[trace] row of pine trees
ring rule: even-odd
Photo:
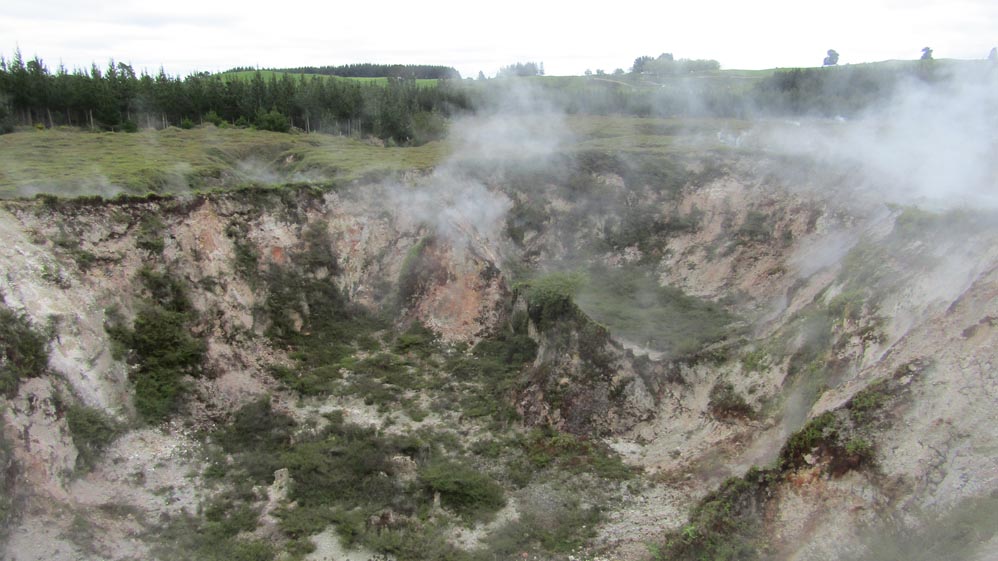
[[[156,75],[138,73],[128,64],[111,61],[105,69],[93,64],[89,70],[77,69],[70,71],[61,65],[53,72],[37,57],[26,61],[18,50],[10,60],[0,58],[0,126],[9,130],[18,125],[87,127],[92,129],[132,131],[143,128],[187,127],[208,122],[286,131],[291,128],[340,134],[373,135],[398,144],[427,140],[420,125],[469,108],[468,92],[441,79],[436,87],[419,87],[414,79],[390,78],[386,85],[312,76],[270,73],[269,77],[258,71],[248,80],[204,72],[192,74],[184,78],[167,75],[162,68]]]

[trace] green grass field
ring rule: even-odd
[[[318,134],[287,134],[245,129],[208,127],[187,130],[172,128],[159,131],[148,130],[133,134],[108,132],[94,133],[73,129],[27,130],[0,136],[0,197],[7,198],[44,193],[72,196],[78,195],[185,191],[191,188],[211,188],[233,186],[255,182],[274,183],[308,180],[352,180],[370,174],[435,167],[449,151],[447,143],[435,142],[416,147],[388,148],[346,137]]]
[[[261,77],[265,80],[269,80],[275,76],[279,81],[285,74],[289,74],[291,78],[297,80],[303,75],[308,79],[317,76],[332,81],[347,81],[362,84],[369,84],[386,85],[388,80],[386,77],[366,78],[348,77],[330,76],[318,74],[301,74],[280,72],[269,70],[260,70]],[[238,72],[226,72],[220,75],[225,79],[230,79],[251,80],[257,71],[240,71]],[[416,84],[422,87],[435,87],[439,81],[434,79],[417,79]]]
[[[407,147],[387,147],[354,138],[315,133],[309,134],[279,133],[249,129],[219,128],[210,125],[191,129],[144,130],[138,133],[90,132],[68,128],[42,130],[26,129],[0,136],[0,199],[43,193],[70,196],[99,194],[165,192],[234,187],[251,183],[268,183],[350,181],[367,176],[410,170],[427,170],[439,165],[453,150],[448,140]],[[728,119],[674,119],[579,115],[563,117],[571,134],[563,148],[566,152],[593,151],[655,155],[716,148],[716,136],[719,131],[737,132],[748,127],[748,122]]]

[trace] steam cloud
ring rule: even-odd
[[[862,192],[886,202],[917,205],[938,209],[948,209],[961,206],[994,209],[998,208],[998,73],[989,68],[960,71],[942,83],[927,83],[913,80],[903,84],[886,105],[877,107],[853,122],[823,123],[808,123],[763,135],[763,145],[781,152],[812,157],[824,162],[860,172],[867,180]]]
[[[462,163],[501,162],[508,166],[520,160],[544,158],[553,155],[569,141],[570,134],[560,112],[535,89],[526,85],[508,89],[491,109],[460,120],[452,125],[450,137],[455,147],[450,157],[427,178],[412,185],[391,185],[387,192],[388,205],[397,210],[401,219],[430,225],[436,234],[446,238],[456,247],[470,244],[493,261],[499,260],[493,249],[512,203],[505,194],[488,188],[484,183],[462,171]]]

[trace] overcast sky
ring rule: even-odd
[[[719,60],[723,68],[759,68],[820,65],[828,48],[840,52],[840,64],[919,57],[922,47],[933,47],[936,58],[983,58],[998,41],[998,0],[831,0],[823,2],[800,0],[688,0],[682,3],[621,0],[594,3],[511,0],[485,3],[453,0],[302,2],[298,0],[259,2],[248,0],[150,2],[131,0],[4,0],[0,5],[0,51],[8,59],[18,45],[26,59],[38,55],[53,69],[61,62],[70,68],[105,63],[111,58],[154,73],[161,65],[171,74],[222,70],[235,66],[282,67],[308,65],[334,65],[360,62],[441,64],[456,67],[464,76],[493,75],[500,66],[519,61],[543,62],[548,75],[580,74],[587,70],[629,68],[636,57],[671,52],[678,58],[709,58]]]

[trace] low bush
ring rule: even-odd
[[[135,386],[135,407],[140,416],[148,422],[162,421],[178,409],[187,388],[183,380],[185,375],[199,376],[206,345],[202,339],[192,335],[190,331],[195,315],[182,282],[171,275],[145,268],[138,272],[146,290],[146,300],[138,311],[131,328],[117,323],[109,323],[105,328],[115,342],[130,351],[128,360],[137,367],[130,376]]]
[[[35,329],[27,316],[7,308],[0,297],[0,393],[11,398],[17,393],[21,379],[41,376],[46,372],[48,365],[48,338]]]
[[[447,460],[437,460],[426,465],[419,471],[419,477],[422,484],[430,493],[440,493],[442,504],[464,517],[478,518],[496,511],[506,505],[502,488],[491,478],[479,471],[465,464]]]
[[[517,284],[517,289],[526,294],[527,312],[534,324],[542,331],[553,327],[566,318],[573,317],[577,310],[572,300],[585,282],[585,276],[579,273],[554,273]]]
[[[603,516],[601,510],[594,506],[584,506],[579,499],[566,497],[547,508],[536,506],[527,509],[518,519],[503,526],[487,537],[477,559],[515,559],[525,552],[542,550],[559,554],[568,554],[580,548],[590,539],[595,536],[596,529]]]
[[[124,428],[103,412],[98,409],[79,404],[70,405],[66,413],[66,419],[73,441],[78,453],[76,464],[77,470],[88,471],[94,467],[105,449],[123,432]]]
[[[153,254],[160,254],[164,251],[165,243],[163,238],[165,225],[159,217],[151,213],[144,216],[139,224],[138,234],[136,238],[136,246]]]
[[[236,411],[230,423],[221,430],[215,433],[214,438],[227,454],[232,455],[237,465],[251,482],[270,485],[273,479],[273,473],[282,467],[279,454],[289,448],[295,423],[288,415],[273,410],[269,398],[266,396],[246,404]]]
[[[715,384],[710,393],[708,407],[710,411],[715,417],[722,418],[753,418],[755,415],[755,411],[745,400],[741,395],[737,393],[731,383],[724,382]]]

